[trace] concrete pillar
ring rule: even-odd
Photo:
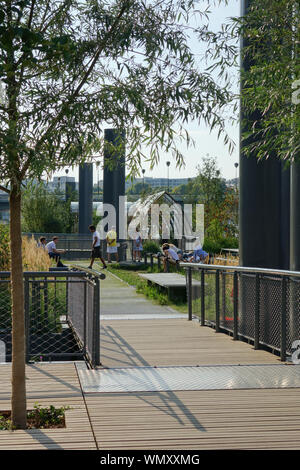
[[[85,163],[79,167],[79,233],[86,234],[84,233],[89,233],[88,226],[92,224],[92,211],[93,189],[93,163]]]

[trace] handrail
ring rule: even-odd
[[[201,269],[206,269],[216,271],[222,271],[226,270],[227,271],[249,273],[257,273],[273,275],[277,275],[291,277],[300,277],[300,272],[298,271],[279,270],[266,268],[245,267],[239,266],[217,265],[212,265],[200,263],[192,263],[180,262],[179,265],[184,268],[190,268],[195,270],[200,268]]]
[[[80,270],[80,271],[101,279],[102,280],[104,280],[106,278],[105,274],[93,269],[86,268],[79,265],[71,264],[73,265],[68,265],[72,268]],[[68,272],[70,272],[69,270]]]

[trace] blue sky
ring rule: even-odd
[[[171,163],[169,171],[170,178],[179,178],[192,177],[197,174],[196,168],[201,162],[201,158],[208,155],[217,157],[217,161],[222,174],[227,179],[234,178],[237,173],[233,163],[238,162],[239,156],[239,130],[238,125],[232,127],[228,122],[227,132],[236,145],[234,152],[230,155],[226,146],[224,145],[222,137],[218,140],[216,132],[211,133],[204,125],[199,127],[198,123],[192,123],[188,126],[188,130],[195,143],[195,147],[189,147],[188,150],[184,144],[180,148],[185,157],[185,168],[177,169],[171,155],[161,154],[161,162],[150,172],[148,163],[143,166],[146,171],[145,176],[160,177],[167,177],[167,169],[166,162],[168,159]],[[231,17],[239,16],[240,12],[240,0],[229,0],[227,6],[223,5],[219,6],[211,6],[210,25],[213,29],[217,28]],[[195,54],[203,54],[198,43],[192,43],[191,46]],[[75,176],[78,180],[78,168],[73,171],[70,167],[69,172],[69,176]],[[238,70],[230,70],[234,81],[238,80]],[[60,176],[65,175],[65,171],[56,172],[54,176]],[[97,178],[96,169],[94,171],[94,181],[96,182]],[[207,5],[207,1],[203,0],[203,5]],[[102,179],[102,173],[100,170],[100,179]]]

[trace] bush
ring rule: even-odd
[[[146,240],[143,244],[143,254],[146,253],[151,253],[155,254],[159,252],[160,250],[160,246],[158,243],[153,240]]]
[[[223,247],[224,248],[238,248],[238,239],[237,239],[233,237],[225,238],[227,237],[222,237],[218,239],[214,239],[206,237],[204,241],[203,248],[207,253],[213,254],[220,253]]]

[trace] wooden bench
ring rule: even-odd
[[[148,283],[158,285],[162,289],[167,291],[169,299],[176,298],[186,298],[187,291],[186,290],[187,287],[186,282],[186,277],[182,275],[175,273],[149,273],[145,274],[139,273],[140,277],[148,281]],[[193,289],[197,289],[200,290],[201,285],[200,281],[193,280]]]

